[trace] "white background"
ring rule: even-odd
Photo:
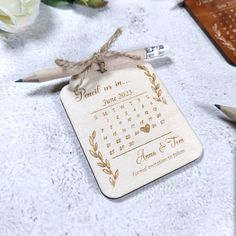
[[[236,139],[235,125],[223,119],[223,115],[212,105],[215,103],[236,106],[236,68],[228,64],[184,8],[180,8],[175,0],[142,0],[138,1],[110,0],[108,7],[98,11],[81,7],[63,10],[50,8],[42,5],[40,15],[35,23],[27,32],[16,35],[0,33],[0,236],[29,235],[69,236],[92,235],[111,235],[200,236],[233,236],[234,232],[235,177]],[[202,142],[205,150],[203,158],[119,200],[109,200],[101,194],[61,104],[58,93],[64,84],[59,81],[43,84],[20,84],[13,81],[38,69],[54,66],[54,59],[61,58],[72,60],[82,60],[97,50],[120,25],[125,32],[113,48],[119,50],[129,50],[161,43],[169,44],[171,51],[168,59],[162,59],[154,63],[156,71],[192,126]]]

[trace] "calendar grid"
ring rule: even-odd
[[[113,159],[118,158],[118,157],[123,155],[127,153],[143,146],[154,141],[166,136],[172,133],[173,132],[170,132],[166,133],[158,137],[151,140],[140,145],[128,150],[113,157],[111,158]]]
[[[147,91],[145,92],[143,92],[134,96],[131,97],[118,102],[113,104],[100,109],[93,112],[90,114],[94,114],[101,111],[111,107],[115,106],[119,104],[133,99],[143,95],[147,93]]]

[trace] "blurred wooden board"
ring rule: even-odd
[[[208,35],[213,42],[221,52],[228,62],[236,67],[236,0],[185,0],[184,4],[190,13],[196,20],[198,23]]]

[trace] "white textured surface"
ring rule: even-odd
[[[236,131],[234,125],[222,119],[220,114],[211,104],[218,103],[236,106],[236,68],[228,65],[219,53],[185,10],[177,6],[177,2],[173,0],[131,0],[110,0],[109,8],[99,11],[82,8],[60,10],[42,6],[40,18],[26,33],[15,35],[0,34],[0,208],[0,236],[29,235],[67,236],[92,235],[111,235],[200,236],[234,236],[235,162]],[[99,48],[118,26],[122,26],[126,31],[114,48],[121,50],[132,49],[160,42],[168,43],[171,49],[170,57],[172,61],[162,60],[156,63],[156,70],[159,75],[202,141],[205,151],[203,159],[190,165],[143,188],[118,201],[109,200],[101,194],[77,141],[75,135],[59,100],[60,82],[44,84],[17,84],[13,81],[37,69],[53,65],[53,59],[60,57],[76,60],[84,58]]]

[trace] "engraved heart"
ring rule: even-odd
[[[150,131],[150,126],[151,125],[147,124],[145,126],[140,128],[141,131],[145,133],[149,133]]]

